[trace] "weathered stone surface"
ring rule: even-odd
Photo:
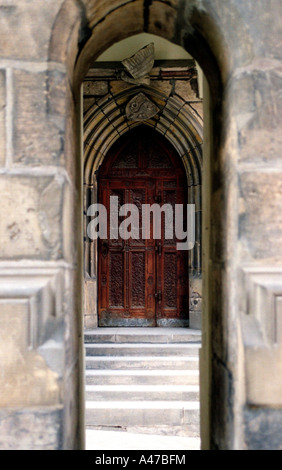
[[[108,93],[109,89],[108,82],[106,81],[84,81],[83,86],[84,95],[104,96]]]
[[[203,103],[201,102],[197,102],[199,103],[193,102],[195,103],[190,103],[189,106],[192,111],[192,114],[195,116],[198,121],[199,119],[202,125],[203,122],[203,113],[204,115],[203,107]]]
[[[65,182],[61,176],[53,177],[6,176],[0,175],[0,192],[2,196],[2,216],[0,219],[0,236],[1,240],[0,251],[0,259],[19,259],[23,258],[30,259],[58,259],[63,257],[62,223]],[[71,228],[69,225],[66,229],[71,233]]]
[[[64,450],[78,450],[83,448],[83,440],[80,435],[84,435],[83,423],[84,425],[82,418],[84,405],[83,400],[82,388],[79,381],[79,367],[77,363],[76,366],[69,371],[65,379],[65,386],[68,393],[65,401],[64,414]]]
[[[73,66],[80,50],[77,66],[78,76],[82,77],[91,59],[119,40],[147,30],[186,45],[195,56],[202,58],[205,71],[214,76],[213,59],[219,66],[219,74],[223,79],[238,80],[237,88],[227,90],[223,117],[220,107],[215,110],[216,126],[212,135],[216,143],[211,150],[213,170],[205,175],[212,186],[212,238],[210,242],[212,254],[211,281],[213,299],[211,321],[216,353],[223,360],[225,349],[232,352],[234,378],[220,359],[212,365],[213,389],[211,405],[212,413],[212,444],[214,448],[232,448],[234,434],[237,442],[241,432],[233,422],[234,398],[242,385],[237,374],[234,337],[238,336],[237,325],[239,321],[232,293],[237,290],[236,275],[239,266],[249,260],[269,264],[269,259],[280,264],[282,223],[281,216],[281,120],[281,71],[276,62],[281,56],[281,6],[279,0],[212,0],[193,0],[185,2],[174,0],[146,2],[142,0],[102,0],[66,1],[2,0],[0,7],[0,42],[1,68],[10,68],[9,74],[13,75],[14,96],[9,92],[9,104],[14,103],[13,161],[19,168],[24,165],[59,165],[63,163],[63,151],[66,146],[73,166],[71,174],[79,178],[79,167],[76,163],[76,128],[71,123],[75,118],[75,111],[71,104],[65,107],[64,100],[65,78],[59,74],[49,75],[54,100],[48,102],[47,74],[41,72],[49,61],[57,60],[69,64],[70,83],[73,79]],[[63,186],[53,177],[12,176],[1,174],[0,181],[2,211],[0,221],[0,258],[31,259],[59,259],[65,249],[61,239],[62,232],[66,236],[72,225],[65,216],[64,231],[59,221],[63,198],[59,197]],[[0,441],[3,448],[35,448],[56,449],[64,446],[60,434],[62,420],[59,412],[6,412],[0,416]],[[281,412],[276,409],[245,409],[245,446],[250,449],[281,448]],[[27,328],[25,323],[20,337],[18,325],[14,337],[6,329],[6,324],[11,317],[16,325],[21,317],[26,320],[28,308],[25,302],[14,304],[2,301],[4,341],[15,341],[14,353],[17,360]],[[232,195],[231,185],[236,181],[237,159],[245,172],[240,177],[240,215],[239,234],[237,238],[237,182]],[[0,106],[0,166],[4,164],[3,150],[6,146],[3,119],[5,110]],[[4,79],[0,72],[0,101],[3,103]],[[230,284],[225,283],[227,272],[223,272],[223,263],[228,264]],[[71,306],[70,321],[74,321],[75,302]],[[227,207],[235,211],[234,218],[228,217]],[[27,377],[37,366],[31,361]],[[10,367],[9,358],[5,357],[1,362]],[[97,25],[90,40],[90,26]],[[221,92],[213,97],[220,102],[222,97]],[[68,215],[75,211],[70,201]],[[164,134],[167,128],[164,123],[159,123]],[[75,445],[70,437],[67,442],[70,447]],[[258,171],[258,165],[264,166],[265,171]],[[67,388],[63,398],[68,403]],[[193,29],[188,21],[193,17]],[[65,134],[64,115],[67,115]],[[70,436],[75,436],[75,431],[70,430]],[[21,68],[20,59],[25,61]]]
[[[282,247],[282,215],[281,211],[282,199],[282,173],[279,171],[258,171],[254,172],[246,172],[240,175],[241,198],[240,209],[240,222],[239,226],[240,234],[240,248],[241,254],[244,259],[262,259],[271,258],[279,260]]]
[[[130,100],[126,107],[126,114],[129,121],[135,121],[133,122],[139,121],[144,122],[149,120],[156,116],[160,111],[158,107],[143,93],[139,93]]]
[[[282,426],[282,410],[278,410],[263,408],[246,408],[244,411],[245,439],[245,445],[248,450],[282,450],[281,440]]]
[[[156,1],[154,1],[150,6],[149,25],[148,32],[151,34],[155,34],[159,36],[163,37],[167,39],[171,39],[174,37],[175,29],[175,25],[177,14],[176,9],[166,4]]]
[[[62,408],[44,408],[40,409],[4,410],[0,411],[0,450],[61,450],[63,447],[63,433]]]
[[[53,69],[55,70],[48,70],[46,78],[46,92],[43,94],[46,95],[46,117],[50,122],[50,133],[54,133],[53,139],[57,138],[58,131],[61,133],[65,131],[66,123],[71,102],[72,104],[73,97],[66,73],[62,72],[59,70]],[[41,93],[39,86],[38,93]],[[44,108],[42,108],[42,112],[44,112]],[[47,120],[47,124],[49,124]],[[63,152],[63,145],[62,150]]]
[[[160,92],[169,97],[172,91],[172,85],[171,81],[167,80],[162,80],[164,81],[158,80],[152,80],[151,83],[151,87],[154,88],[155,88]]]
[[[64,149],[62,137],[62,124],[56,125],[57,124],[48,113],[48,104],[47,77],[46,73],[41,73],[35,74],[23,71],[16,70],[14,73],[14,135],[14,162],[26,165],[60,165],[63,163]],[[65,105],[60,110],[62,116],[65,112]],[[55,93],[53,102],[57,100],[59,94]],[[66,79],[64,77],[57,77],[58,81]]]
[[[0,403],[0,407],[39,406],[44,406],[59,403],[60,387],[57,374],[49,369],[43,358],[35,351],[27,350],[30,346],[30,332],[28,328],[30,324],[29,302],[25,301],[2,300],[0,303],[1,307],[0,321],[1,331],[0,336],[1,340],[0,353],[1,370]]]
[[[74,297],[75,286],[77,282],[78,282],[73,272],[69,271],[66,277],[65,297],[66,299],[66,308],[70,313],[65,320],[65,335],[64,339],[65,343],[65,365],[68,369],[72,369],[77,360],[79,352],[80,345],[79,343],[77,319],[75,313],[76,309],[81,309],[80,300],[80,296]]]
[[[234,83],[232,89],[232,93],[239,137],[240,149],[240,161],[245,163],[274,163],[280,161],[280,152],[282,141],[281,132],[282,120],[281,116],[282,104],[281,94],[272,91],[281,89],[282,84],[281,77],[281,67],[278,66],[278,61],[267,59],[261,59],[248,68]]]
[[[245,23],[248,27],[249,34],[251,38],[254,38],[252,46],[254,53],[257,57],[266,57],[281,58],[281,47],[280,42],[277,38],[281,37],[281,24],[279,12],[281,7],[279,0],[261,0],[257,2],[255,8],[252,0],[236,0],[236,8],[239,15],[243,18]],[[245,42],[243,37],[239,47]]]
[[[143,0],[137,0],[126,4],[122,4],[120,8],[115,9],[102,21],[97,24],[93,31],[90,39],[86,43],[83,50],[83,55],[81,55],[76,65],[76,69],[79,75],[79,79],[83,79],[88,70],[89,62],[97,57],[115,43],[129,36],[143,32],[144,23],[143,16],[144,7]],[[82,76],[81,72],[85,72]]]
[[[110,90],[113,96],[114,95],[115,95],[129,89],[134,87],[134,85],[125,82],[123,81],[120,80],[116,81],[111,81],[110,84]]]
[[[47,2],[42,1],[32,2],[28,0],[14,1],[8,1],[2,0],[0,7],[1,26],[0,29],[0,54],[2,58],[34,60],[46,60],[48,54],[48,50],[52,27],[63,0],[51,0]]]
[[[40,265],[36,267],[26,267],[12,263],[8,265],[4,263],[0,265],[0,321],[1,329],[0,360],[1,364],[0,389],[0,407],[40,406],[55,405],[61,400],[61,379],[63,375],[64,361],[63,341],[64,337],[64,330],[62,323],[64,300],[64,285],[62,271],[54,267],[44,267]]]
[[[87,14],[89,21],[89,26],[92,27],[100,21],[104,17],[110,15],[113,11],[117,10],[127,4],[131,4],[132,0],[111,0],[111,3],[107,0],[98,0],[94,2],[87,0],[83,0],[83,2],[86,6],[87,10]]]
[[[6,74],[4,70],[0,70],[0,166],[4,166],[5,162],[6,152],[6,141],[5,120],[6,97]]]
[[[98,327],[97,304],[97,282],[92,280],[85,280],[84,291],[84,303],[85,325],[85,329],[93,329]]]
[[[192,87],[191,85],[191,81],[187,81],[177,80],[175,82],[175,93],[180,96],[181,96],[181,98],[188,102],[191,101],[197,101],[199,100],[197,95],[195,91]]]
[[[52,26],[52,30],[50,34],[50,40],[48,56],[50,61],[60,63],[67,67],[71,81],[73,77],[73,69],[78,52],[79,46],[80,34],[83,41],[83,26],[80,30],[81,17],[86,13],[83,11],[82,4],[77,2],[74,0],[63,0],[60,7],[57,11],[57,15]],[[84,25],[88,30],[85,24],[86,21],[84,17]]]
[[[221,48],[221,53],[223,56],[223,49],[226,54],[225,60],[229,62],[231,67],[233,68],[247,64],[252,60],[254,55],[253,42],[250,36],[248,28],[248,23],[245,22],[244,13],[238,11],[237,1],[228,3],[223,6],[221,0],[215,0],[212,5],[213,11],[212,14],[210,4],[207,8],[209,15],[216,24],[218,29],[214,31],[214,37],[212,40],[218,52]],[[220,39],[220,33],[224,35],[226,44],[222,45],[219,41],[222,37]],[[252,1],[249,1],[249,5],[251,5],[251,9],[254,9],[254,5]],[[197,1],[198,6],[199,6],[199,2]]]
[[[273,348],[261,347],[263,348],[248,348],[246,351],[246,382],[247,404],[255,406],[260,406],[281,407],[282,403],[281,388],[282,390],[282,348],[277,346]],[[271,389],[269,385],[271,382]]]
[[[84,114],[87,113],[87,112],[95,103],[96,102],[95,98],[84,98],[83,103],[83,110]]]
[[[212,397],[211,397],[213,405],[211,410],[212,414],[212,448],[215,450],[226,450],[232,446],[232,436],[229,434],[232,428],[233,416],[232,417],[233,409],[233,405],[232,400],[234,399],[233,392],[232,376],[223,362],[220,361],[214,356],[213,365],[212,392]]]

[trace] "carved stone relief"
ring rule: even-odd
[[[158,107],[143,93],[140,93],[131,100],[128,104],[126,108],[126,112],[127,118],[131,121],[140,121],[142,122],[152,118],[160,111]]]
[[[124,60],[122,63],[131,76],[131,77],[124,71],[121,76],[122,80],[135,85],[150,85],[150,73],[154,65],[155,55],[154,43],[151,43],[140,50],[136,54],[129,58]]]

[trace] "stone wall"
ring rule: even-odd
[[[0,448],[75,448],[83,446],[83,409],[80,405],[82,382],[81,346],[82,290],[82,157],[80,152],[79,87],[91,62],[116,41],[146,31],[166,38],[184,47],[199,62],[207,77],[210,100],[206,98],[206,113],[210,126],[206,130],[204,160],[204,272],[205,276],[202,366],[202,426],[203,448],[228,449],[280,448],[277,431],[281,425],[281,394],[277,393],[281,371],[281,254],[282,250],[281,203],[281,63],[281,28],[279,0],[144,0],[0,0],[0,184],[1,188],[0,259],[1,347]]]
[[[202,222],[201,218],[202,210],[201,196],[202,188],[202,149],[203,127],[203,101],[199,98],[198,75],[196,65],[193,60],[178,61],[157,61],[150,75],[150,85],[138,86],[128,83],[121,79],[124,68],[121,63],[98,63],[91,65],[83,84],[84,95],[83,99],[84,109],[84,169],[85,215],[89,206],[97,201],[97,172],[110,148],[118,138],[138,125],[142,124],[154,129],[166,137],[173,145],[181,158],[187,174],[188,196],[188,203],[195,204],[196,214],[196,241],[194,249],[189,252],[189,267],[190,301],[189,312],[190,328],[201,329],[202,285],[201,242]],[[84,230],[85,242],[85,296],[84,311],[86,328],[97,328],[97,243],[87,238],[87,226],[90,220],[85,216]],[[126,112],[126,107],[131,100],[141,92],[158,107],[158,112],[153,118],[140,122],[128,119]]]

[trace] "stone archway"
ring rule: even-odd
[[[211,15],[206,13],[195,7],[188,7],[187,14],[187,24],[183,19],[182,6],[156,2],[149,4],[138,1],[114,7],[97,4],[93,10],[90,4],[82,11],[86,20],[83,24],[76,20],[76,13],[80,19],[81,11],[77,11],[70,20],[72,26],[72,30],[78,33],[77,40],[66,38],[67,56],[70,60],[71,82],[78,97],[78,87],[87,71],[89,61],[99,55],[115,42],[145,30],[174,41],[183,46],[192,54],[202,67],[208,80],[211,93],[211,99],[207,101],[207,106],[209,119],[206,131],[206,160],[204,164],[204,173],[206,180],[205,211],[205,271],[208,279],[208,273],[213,269],[210,260],[210,237],[215,237],[218,232],[217,219],[212,226],[215,233],[210,234],[211,222],[210,207],[211,203],[209,178],[219,170],[222,156],[222,83],[228,75],[230,63],[223,47],[222,30],[216,23]],[[203,448],[208,448],[212,445],[218,445],[216,436],[215,443],[211,444],[210,432],[213,421],[210,415],[212,409],[212,416],[224,416],[231,411],[228,392],[223,400],[211,395],[212,385],[214,378],[217,387],[221,387],[225,379],[225,370],[221,378],[218,374],[225,349],[217,349],[216,360],[212,364],[213,336],[213,321],[211,316],[212,306],[209,300],[209,285],[206,281],[205,303],[204,340],[202,355],[202,361],[204,365],[201,370],[202,380],[202,436]],[[53,37],[54,44],[51,40],[50,55],[54,61],[60,52],[56,49],[56,37],[64,17],[67,0],[55,25]],[[216,311],[221,315],[216,327],[220,335],[226,327],[226,323],[222,323],[223,305],[223,296],[217,299]],[[211,216],[219,218],[221,228],[231,214],[224,211],[224,197],[218,207],[218,213]],[[221,431],[229,440],[228,433],[233,425],[230,421],[224,421],[224,426],[221,422]],[[219,238],[218,242],[220,247],[221,241],[224,245],[224,238]],[[223,283],[223,288],[229,288],[229,284]],[[217,258],[213,263],[217,267]],[[183,31],[182,39],[179,31]],[[215,35],[218,41],[213,41]],[[228,445],[233,446],[230,440]],[[180,27],[178,31],[176,24]]]
[[[279,424],[281,420],[281,337],[279,328],[281,313],[281,214],[280,101],[280,19],[278,2],[274,0],[210,2],[206,0],[116,0],[112,2],[101,0],[78,0],[54,1],[32,0],[28,2],[16,2],[2,9],[0,93],[3,104],[0,111],[1,148],[0,153],[2,201],[0,282],[1,306],[1,405],[0,435],[4,448],[83,448],[83,403],[81,374],[83,367],[81,314],[82,308],[82,178],[81,125],[79,121],[80,87],[90,62],[116,41],[144,31],[164,37],[187,49],[204,70],[209,86],[206,90],[206,126],[204,140],[204,288],[204,338],[202,354],[202,448],[227,449],[279,448]],[[274,335],[269,333],[271,325],[276,325]],[[12,310],[15,321],[10,322]]]
[[[159,113],[144,123],[150,128],[154,129],[172,144],[182,161],[186,171],[188,191],[188,200],[190,204],[195,204],[196,212],[196,241],[194,249],[189,252],[189,274],[190,302],[189,306],[190,328],[201,328],[202,281],[201,260],[201,219],[202,209],[201,202],[202,180],[202,141],[203,137],[202,118],[202,103],[196,92],[192,90],[188,79],[186,85],[189,92],[182,98],[181,91],[176,95],[171,95],[171,89],[168,82],[152,82],[152,86],[140,87],[128,86],[117,78],[111,81],[112,85],[116,91],[109,94],[105,91],[99,91],[104,94],[94,104],[88,105],[84,115],[84,180],[85,202],[84,213],[86,214],[89,206],[97,201],[97,173],[108,151],[120,137],[142,123],[127,120],[124,107],[136,94],[142,93],[158,105]],[[87,328],[97,327],[97,243],[89,240],[85,231],[85,324]],[[196,73],[194,61],[190,61],[190,65],[179,72],[179,64],[177,69],[180,78],[186,77],[192,80]],[[88,89],[97,87],[101,82],[95,82],[95,69],[91,69],[85,83]],[[107,78],[107,70],[98,70],[98,76],[102,74]],[[90,223],[88,219],[84,222],[84,228]],[[172,78],[174,73],[172,68],[169,73]],[[162,92],[160,83],[162,83],[164,89]],[[178,81],[183,88],[183,81]]]

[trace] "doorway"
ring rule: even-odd
[[[131,204],[137,208],[139,217],[138,232],[133,237],[122,236],[121,229],[117,239],[99,240],[98,259],[98,315],[100,327],[189,327],[189,300],[188,251],[177,251],[177,241],[175,233],[167,234],[164,223],[173,224],[176,204],[187,206],[188,192],[186,174],[182,163],[174,148],[163,136],[146,126],[141,126],[134,129],[119,139],[112,147],[100,168],[98,176],[99,202],[104,205],[109,213],[112,198],[116,198],[119,208],[125,204]],[[149,215],[150,224],[148,235],[142,234],[142,208],[145,204],[150,206],[158,204],[158,208],[168,207],[171,211],[163,215],[159,232],[155,238],[153,229],[154,217]],[[119,224],[121,228],[126,217],[119,217]],[[110,217],[108,217],[108,235],[110,232]],[[168,220],[172,216],[173,220]]]

